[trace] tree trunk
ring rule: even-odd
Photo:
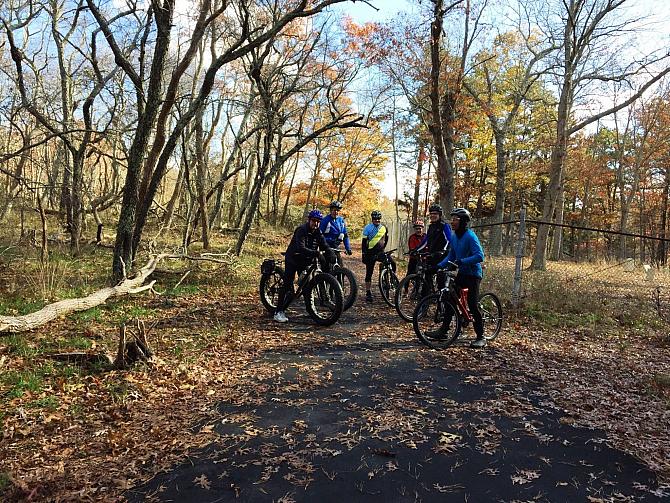
[[[235,253],[237,256],[241,255],[247,236],[253,222],[259,206],[263,188],[263,177],[259,172],[254,185],[251,196],[249,199],[249,206],[248,211],[246,211],[244,220],[241,224],[238,239],[235,248]]]
[[[550,164],[549,181],[544,200],[541,220],[545,222],[552,221],[561,188],[565,160],[567,153],[567,147],[568,135],[567,128],[569,112],[569,105],[572,100],[571,82],[567,79],[564,84],[558,109],[558,118],[556,126],[556,136],[555,143],[552,148]],[[549,225],[541,223],[538,227],[535,250],[530,268],[537,270],[546,270],[546,255],[549,230]]]
[[[563,228],[559,226],[554,227],[551,260],[558,261],[562,259],[563,233]],[[561,184],[556,205],[555,214],[555,222],[558,224],[563,224],[564,220],[564,207],[565,201],[564,188],[563,184]]]
[[[72,223],[70,230],[70,251],[73,256],[79,255],[80,249],[79,244],[82,233],[83,213],[82,193],[83,187],[84,149],[80,149],[73,158],[72,183],[71,199]]]
[[[496,158],[496,178],[495,201],[495,206],[493,218],[493,222],[501,222],[504,220],[505,198],[505,184],[507,165],[507,154],[505,146],[505,134],[500,131],[494,131],[495,138]],[[489,253],[493,256],[500,256],[502,248],[502,243],[503,225],[494,225],[491,229],[489,247]]]
[[[296,174],[298,169],[300,152],[296,153],[296,161],[293,169],[291,178],[284,204],[280,221],[280,224],[282,227],[286,225],[286,219],[288,208],[293,187]]]
[[[663,195],[661,219],[659,233],[659,237],[663,240],[658,242],[657,260],[660,265],[666,265],[667,261],[667,245],[665,241],[667,233],[668,207],[668,199],[670,196],[670,168],[666,167],[664,171],[664,180]]]
[[[437,159],[438,188],[439,192],[438,197],[441,203],[445,206],[447,194],[451,191],[447,187],[448,183],[453,183],[453,178],[448,176],[453,167],[448,166],[447,149],[444,141],[445,135],[443,130],[442,105],[440,98],[441,49],[440,39],[442,35],[444,14],[443,5],[443,0],[435,0],[433,12],[434,16],[431,25],[430,51],[431,55],[430,90],[431,114],[432,122],[429,126]]]
[[[206,164],[204,144],[203,115],[205,110],[200,110],[196,116],[195,123],[196,179],[196,184],[197,198],[200,209],[199,213],[202,232],[203,249],[207,251],[210,247],[209,236],[209,226],[205,185],[206,181]]]
[[[129,294],[138,293],[150,289],[156,281],[152,281],[145,286],[144,283],[160,261],[168,255],[163,254],[152,258],[139,272],[136,276],[130,279],[126,278],[120,284],[97,291],[86,297],[62,300],[46,306],[37,312],[22,316],[0,316],[0,332],[9,332],[14,333],[32,330],[68,313],[86,310],[104,303],[111,298]]]
[[[422,174],[423,165],[425,154],[425,142],[420,137],[419,142],[419,149],[417,163],[417,170],[415,180],[414,189],[414,193],[412,205],[412,215],[411,217],[413,223],[418,219],[418,213],[420,193],[420,189]]]
[[[442,129],[444,146],[446,157],[445,161],[441,167],[438,164],[439,190],[439,200],[441,205],[448,211],[454,206],[455,200],[455,183],[456,170],[455,159],[456,149],[455,130],[454,126],[456,119],[456,110],[458,94],[454,91],[448,91],[445,95],[443,102],[445,109],[444,114],[445,118]]]

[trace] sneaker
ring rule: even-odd
[[[373,297],[371,292],[369,291],[367,291],[366,294],[366,300],[368,303],[372,303],[373,301]]]
[[[444,332],[440,329],[436,329],[438,330],[430,330],[425,332],[425,336],[428,338],[437,340],[442,339],[444,339]]]
[[[289,322],[287,317],[283,311],[278,311],[280,312],[275,313],[274,318],[273,316],[274,321],[281,323]]]
[[[478,338],[470,344],[471,349],[472,348],[483,348],[486,344],[487,342],[485,338],[481,337],[482,338]]]

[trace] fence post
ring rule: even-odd
[[[522,207],[520,211],[518,236],[516,245],[515,266],[514,278],[512,296],[512,304],[515,309],[517,308],[520,302],[522,279],[522,263],[524,255],[526,226],[525,218],[526,216],[526,212],[525,207]]]

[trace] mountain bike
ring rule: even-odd
[[[343,312],[344,300],[341,285],[335,277],[328,273],[322,272],[319,257],[315,256],[307,268],[299,275],[295,292],[288,288],[286,295],[290,296],[289,304],[302,295],[308,314],[317,325],[328,326],[336,322]],[[259,288],[261,303],[271,313],[275,312],[279,299],[279,294],[284,281],[284,271],[281,265],[283,260],[265,259],[261,265],[261,275]]]
[[[392,261],[392,254],[398,249],[378,253],[377,259],[380,263],[379,279],[378,281],[380,292],[384,300],[389,306],[394,307],[395,303],[396,292],[399,282],[397,275],[393,270]]]
[[[413,328],[422,343],[434,349],[444,349],[453,343],[461,334],[464,327],[473,322],[473,318],[468,308],[468,288],[458,288],[454,281],[459,271],[455,270],[440,270],[437,274],[444,275],[445,285],[439,292],[427,296],[420,300],[415,309],[413,317]],[[503,314],[500,301],[495,294],[488,292],[480,295],[478,302],[483,321],[485,340],[490,341],[496,338],[501,330]],[[457,266],[449,261],[449,266],[453,269]]]
[[[329,249],[336,254],[337,261],[333,264],[324,259],[320,261],[323,272],[327,272],[336,278],[342,289],[343,293],[343,310],[347,310],[352,307],[356,300],[358,292],[358,287],[356,277],[352,271],[342,265],[341,252],[339,249],[331,248]]]
[[[432,254],[427,252],[415,254],[418,260],[417,265],[416,272],[405,276],[400,282],[395,292],[394,304],[398,313],[402,319],[408,322],[412,322],[414,312],[419,301],[424,297],[435,291],[434,275],[428,274],[429,268],[428,260]]]

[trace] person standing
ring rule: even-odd
[[[365,283],[366,293],[366,302],[373,302],[373,297],[371,291],[372,276],[378,255],[384,250],[389,238],[387,227],[381,223],[382,215],[380,211],[375,210],[371,212],[371,223],[367,224],[363,230],[362,235],[362,261],[366,267]],[[395,263],[391,258],[393,270],[395,271]]]
[[[439,268],[447,267],[449,262],[455,263],[458,267],[458,272],[455,282],[459,288],[468,288],[468,308],[473,318],[473,325],[476,335],[476,340],[469,345],[474,348],[482,348],[487,344],[484,335],[483,320],[478,304],[480,285],[482,277],[482,263],[484,259],[484,251],[478,238],[474,232],[467,227],[471,218],[469,210],[462,208],[456,208],[451,211],[451,226],[454,232],[452,237],[451,246],[447,257],[438,264]]]
[[[334,249],[339,249],[340,244],[344,244],[345,252],[348,256],[352,254],[350,243],[344,218],[338,214],[344,208],[340,201],[335,200],[330,203],[329,207],[330,213],[322,219],[319,227],[328,245]]]
[[[437,271],[437,265],[447,254],[447,250],[453,234],[450,225],[442,220],[443,210],[439,204],[433,203],[429,208],[429,215],[430,223],[427,231],[420,245],[415,249],[415,253],[426,251],[430,253],[427,262],[429,269],[426,274],[433,277]]]
[[[408,242],[409,254],[410,252],[407,271],[407,275],[415,273],[418,265],[418,260],[416,257],[415,250],[419,247],[425,236],[424,229],[424,221],[420,219],[415,221],[413,225],[414,229],[414,233],[409,236]]]

